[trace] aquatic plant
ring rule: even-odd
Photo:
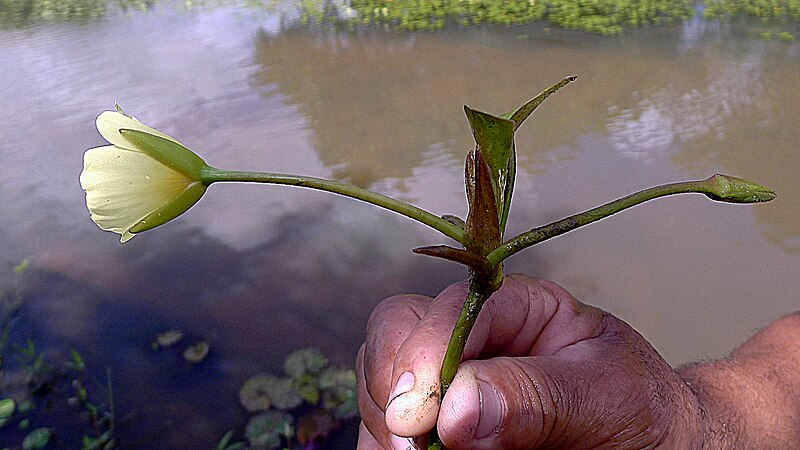
[[[294,6],[293,22],[302,26],[313,24],[328,24],[345,28],[377,26],[406,31],[437,30],[453,25],[495,24],[516,25],[540,21],[569,29],[577,29],[605,35],[619,35],[629,28],[642,26],[669,24],[689,19],[700,9],[706,19],[715,20],[731,17],[757,17],[765,24],[796,24],[800,19],[800,0],[708,0],[697,2],[686,0],[603,0],[581,1],[557,0],[534,1],[526,0],[495,1],[489,0],[354,0],[350,1],[296,0],[292,2],[253,0],[27,0],[0,0],[0,28],[26,25],[41,22],[84,22],[133,11],[147,11],[162,7],[186,10],[230,7],[253,10],[275,10],[286,11],[288,6]],[[795,34],[786,30],[780,40],[791,41],[787,36]]]
[[[120,233],[122,243],[132,238],[133,234],[153,228],[175,218],[187,210],[201,198],[207,186],[201,180],[201,173],[206,164],[201,158],[173,139],[143,124],[134,118],[126,115],[117,105],[116,111],[108,111],[98,116],[96,123],[98,131],[112,145],[90,149],[84,156],[84,167],[79,180],[86,193],[87,204],[93,219],[102,229]]]
[[[367,202],[393,211],[429,226],[456,242],[459,246],[437,245],[413,249],[417,253],[446,259],[465,265],[469,270],[469,290],[446,352],[442,367],[440,385],[434,393],[441,400],[455,375],[469,334],[484,303],[503,284],[503,264],[505,259],[526,248],[647,201],[664,196],[686,193],[701,193],[713,200],[732,203],[758,203],[772,200],[776,195],[773,191],[758,184],[731,176],[718,174],[703,180],[679,182],[652,187],[549,224],[533,228],[510,239],[505,239],[504,232],[512,200],[516,167],[515,132],[526,119],[551,95],[577,78],[571,75],[554,84],[514,111],[499,116],[464,106],[476,145],[466,156],[465,185],[469,209],[466,220],[450,215],[438,216],[409,204],[371,191],[335,181],[295,175],[224,170],[210,166],[174,139],[142,124],[119,111],[102,113],[97,125],[101,133],[114,146],[102,148],[102,158],[94,148],[86,152],[82,184],[87,191],[87,203],[92,217],[100,227],[121,234],[123,243],[135,234],[165,223],[192,206],[210,184],[221,182],[248,182],[290,185],[327,191]],[[266,398],[246,402],[246,407],[279,401],[289,408],[305,393],[299,390],[291,400],[269,394],[264,379],[247,386],[245,394],[261,393]],[[170,183],[154,183],[149,169],[169,174],[180,180],[178,190]],[[275,417],[260,418],[253,429],[261,430]],[[148,204],[135,210],[135,214],[127,214],[128,205]],[[431,448],[441,448],[434,428]],[[127,166],[119,161],[129,161],[131,174],[124,172]],[[149,185],[145,189],[136,183]],[[157,197],[162,203],[152,202]]]
[[[106,372],[106,382],[104,386],[98,386],[87,378],[95,378],[87,372],[87,363],[77,350],[71,349],[67,361],[57,360],[37,346],[33,339],[12,336],[11,329],[15,327],[23,301],[22,283],[18,281],[29,269],[29,262],[25,260],[13,267],[18,279],[12,292],[0,292],[0,382],[0,427],[4,432],[4,445],[12,445],[15,433],[25,433],[16,441],[22,443],[12,448],[35,449],[46,449],[55,437],[59,434],[59,427],[51,423],[53,410],[58,410],[58,414],[76,416],[76,420],[69,420],[72,427],[79,423],[86,424],[80,442],[67,442],[74,448],[85,450],[108,450],[118,447],[115,435],[116,425],[110,368]],[[97,392],[104,390],[106,395]]]
[[[307,448],[325,441],[330,433],[341,426],[343,422],[357,416],[356,379],[354,370],[332,366],[320,351],[314,348],[302,348],[291,353],[284,362],[284,376],[261,373],[253,375],[244,382],[239,391],[240,404],[248,411],[254,414],[247,422],[245,434],[250,444],[257,448],[278,448],[284,443],[290,447],[293,440]]]

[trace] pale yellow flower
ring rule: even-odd
[[[102,229],[120,234],[123,243],[132,238],[134,234],[151,229],[178,216],[187,210],[201,198],[207,187],[201,180],[202,170],[207,166],[201,158],[169,136],[147,126],[118,110],[105,111],[97,119],[97,129],[111,145],[87,150],[84,156],[84,167],[80,177],[81,186],[86,192],[86,202],[93,221]]]

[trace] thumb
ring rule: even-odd
[[[645,448],[661,440],[673,424],[663,402],[669,403],[669,392],[679,392],[673,370],[638,333],[613,316],[606,316],[603,321],[604,332],[597,336],[578,341],[551,354],[519,357],[502,357],[464,362],[441,404],[438,427],[440,437],[447,448],[472,449],[601,448]]]
[[[533,449],[551,444],[554,431],[564,426],[564,413],[573,414],[566,408],[581,403],[576,401],[581,392],[575,392],[573,381],[562,383],[549,375],[551,370],[538,363],[537,357],[498,357],[489,360],[465,362],[460,368],[442,403],[438,424],[439,435],[446,447],[461,449]],[[556,369],[560,379],[567,376],[562,369]]]

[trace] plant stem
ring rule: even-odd
[[[376,205],[400,214],[425,224],[464,245],[464,230],[452,223],[425,210],[393,198],[361,188],[343,183],[319,178],[285,174],[258,172],[222,170],[207,166],[202,171],[202,182],[207,185],[216,182],[249,182],[288,185],[315,189],[338,194]]]
[[[486,258],[491,265],[496,265],[515,253],[528,247],[609,216],[626,209],[656,198],[674,194],[691,193],[702,193],[714,200],[733,203],[751,203],[769,201],[775,197],[775,193],[769,189],[748,181],[725,175],[718,174],[704,180],[679,182],[657,186],[640,191],[584,212],[579,213],[523,233],[507,241],[489,253]]]
[[[484,303],[496,289],[478,282],[475,277],[471,277],[470,288],[463,307],[450,339],[441,369],[442,397],[448,389],[454,378],[462,358],[463,352],[470,332]]]
[[[485,302],[501,285],[496,281],[501,279],[502,265],[497,265],[495,269],[495,273],[488,277],[478,276],[473,272],[470,276],[470,287],[464,304],[448,344],[442,366],[440,378],[441,388],[441,395],[439,399],[443,399],[457,372],[468,337]],[[439,450],[445,449],[438,436],[436,428],[430,433],[428,450]]]

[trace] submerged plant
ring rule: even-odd
[[[354,370],[331,366],[320,350],[313,348],[302,348],[291,353],[284,362],[284,377],[264,373],[253,375],[244,382],[239,391],[240,404],[248,411],[255,414],[248,421],[245,434],[253,448],[285,448],[284,444],[292,448],[293,441],[305,448],[318,448],[318,444],[325,442],[329,434],[341,426],[343,422],[357,416],[356,379]]]
[[[101,114],[97,122],[101,134],[113,145],[86,151],[81,182],[87,194],[87,204],[93,219],[101,228],[119,233],[123,242],[142,232],[162,224],[178,216],[198,201],[209,185],[218,182],[249,182],[290,185],[327,191],[367,202],[391,210],[427,225],[456,242],[458,246],[438,245],[413,249],[416,253],[443,258],[465,265],[469,270],[470,288],[445,355],[441,373],[441,384],[433,394],[441,399],[455,376],[468,336],[484,303],[502,284],[504,259],[528,247],[658,197],[684,193],[701,193],[713,200],[732,203],[754,203],[770,201],[777,195],[771,190],[755,183],[731,176],[717,174],[703,180],[679,182],[649,188],[589,210],[505,239],[504,234],[512,199],[516,167],[514,136],[517,129],[546,98],[577,78],[572,75],[561,80],[511,113],[495,115],[464,106],[477,146],[467,154],[465,182],[469,211],[466,220],[450,215],[438,216],[407,203],[368,190],[331,180],[287,174],[222,170],[211,166],[174,139],[142,124],[119,109]],[[441,448],[434,429],[430,448]],[[262,399],[254,398],[252,404],[261,404]]]

